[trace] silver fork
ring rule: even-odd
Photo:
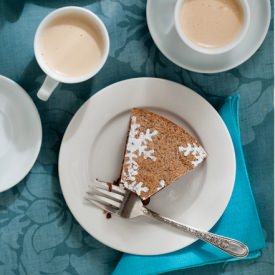
[[[180,230],[187,233],[216,247],[235,257],[242,258],[246,257],[248,255],[249,251],[248,247],[240,241],[197,229],[193,227],[177,222],[169,218],[160,215],[144,206],[139,197],[135,194],[118,186],[112,185],[102,181],[96,180],[96,182],[93,186],[89,186],[90,190],[85,198],[88,202],[105,211],[115,214],[124,218],[134,218],[142,215],[154,218],[159,221],[163,222]]]

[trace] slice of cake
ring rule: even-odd
[[[190,135],[187,131],[165,118],[157,114],[141,109],[136,108],[132,110],[129,131],[121,177],[121,181],[126,189],[128,189],[140,196],[142,200],[146,200],[159,191],[199,165],[207,156],[206,152],[195,138]]]

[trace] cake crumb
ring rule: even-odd
[[[145,199],[147,200],[142,200],[143,205],[145,206],[149,204],[150,202],[150,198]]]
[[[106,217],[106,219],[110,219],[111,217],[111,213],[105,210],[103,210],[103,213]]]
[[[112,184],[116,186],[119,186],[121,178],[119,177],[118,179],[114,180]]]

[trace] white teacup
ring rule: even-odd
[[[109,36],[105,26],[101,20],[92,12],[84,8],[71,6],[58,9],[46,16],[39,25],[36,32],[34,42],[34,50],[36,59],[41,68],[47,76],[37,95],[40,99],[46,101],[60,82],[65,83],[77,83],[85,81],[94,76],[104,65],[108,56],[109,50]]]
[[[235,0],[239,5],[242,11],[243,17],[243,23],[240,31],[236,37],[226,44],[222,46],[218,47],[204,47],[192,41],[184,31],[182,25],[180,21],[181,13],[183,6],[188,0],[177,0],[174,11],[174,22],[176,30],[183,43],[188,46],[195,51],[205,54],[221,54],[229,51],[238,45],[243,39],[247,32],[250,22],[250,11],[249,6],[246,0]],[[206,0],[202,4],[207,5]],[[216,3],[219,4],[218,0]]]

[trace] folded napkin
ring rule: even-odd
[[[235,183],[233,193],[229,203],[224,213],[218,223],[212,228],[211,232],[237,239],[245,243],[249,247],[250,253],[246,259],[256,258],[260,255],[260,251],[265,245],[263,234],[253,195],[251,189],[243,153],[238,122],[239,94],[226,99],[219,112],[229,131],[235,148],[237,170]],[[193,244],[181,250],[168,254],[156,256],[141,256],[126,254],[123,255],[114,272],[113,275],[142,274],[142,275],[151,274],[157,274],[170,271],[223,262],[240,260],[232,257],[208,244],[198,241]]]

